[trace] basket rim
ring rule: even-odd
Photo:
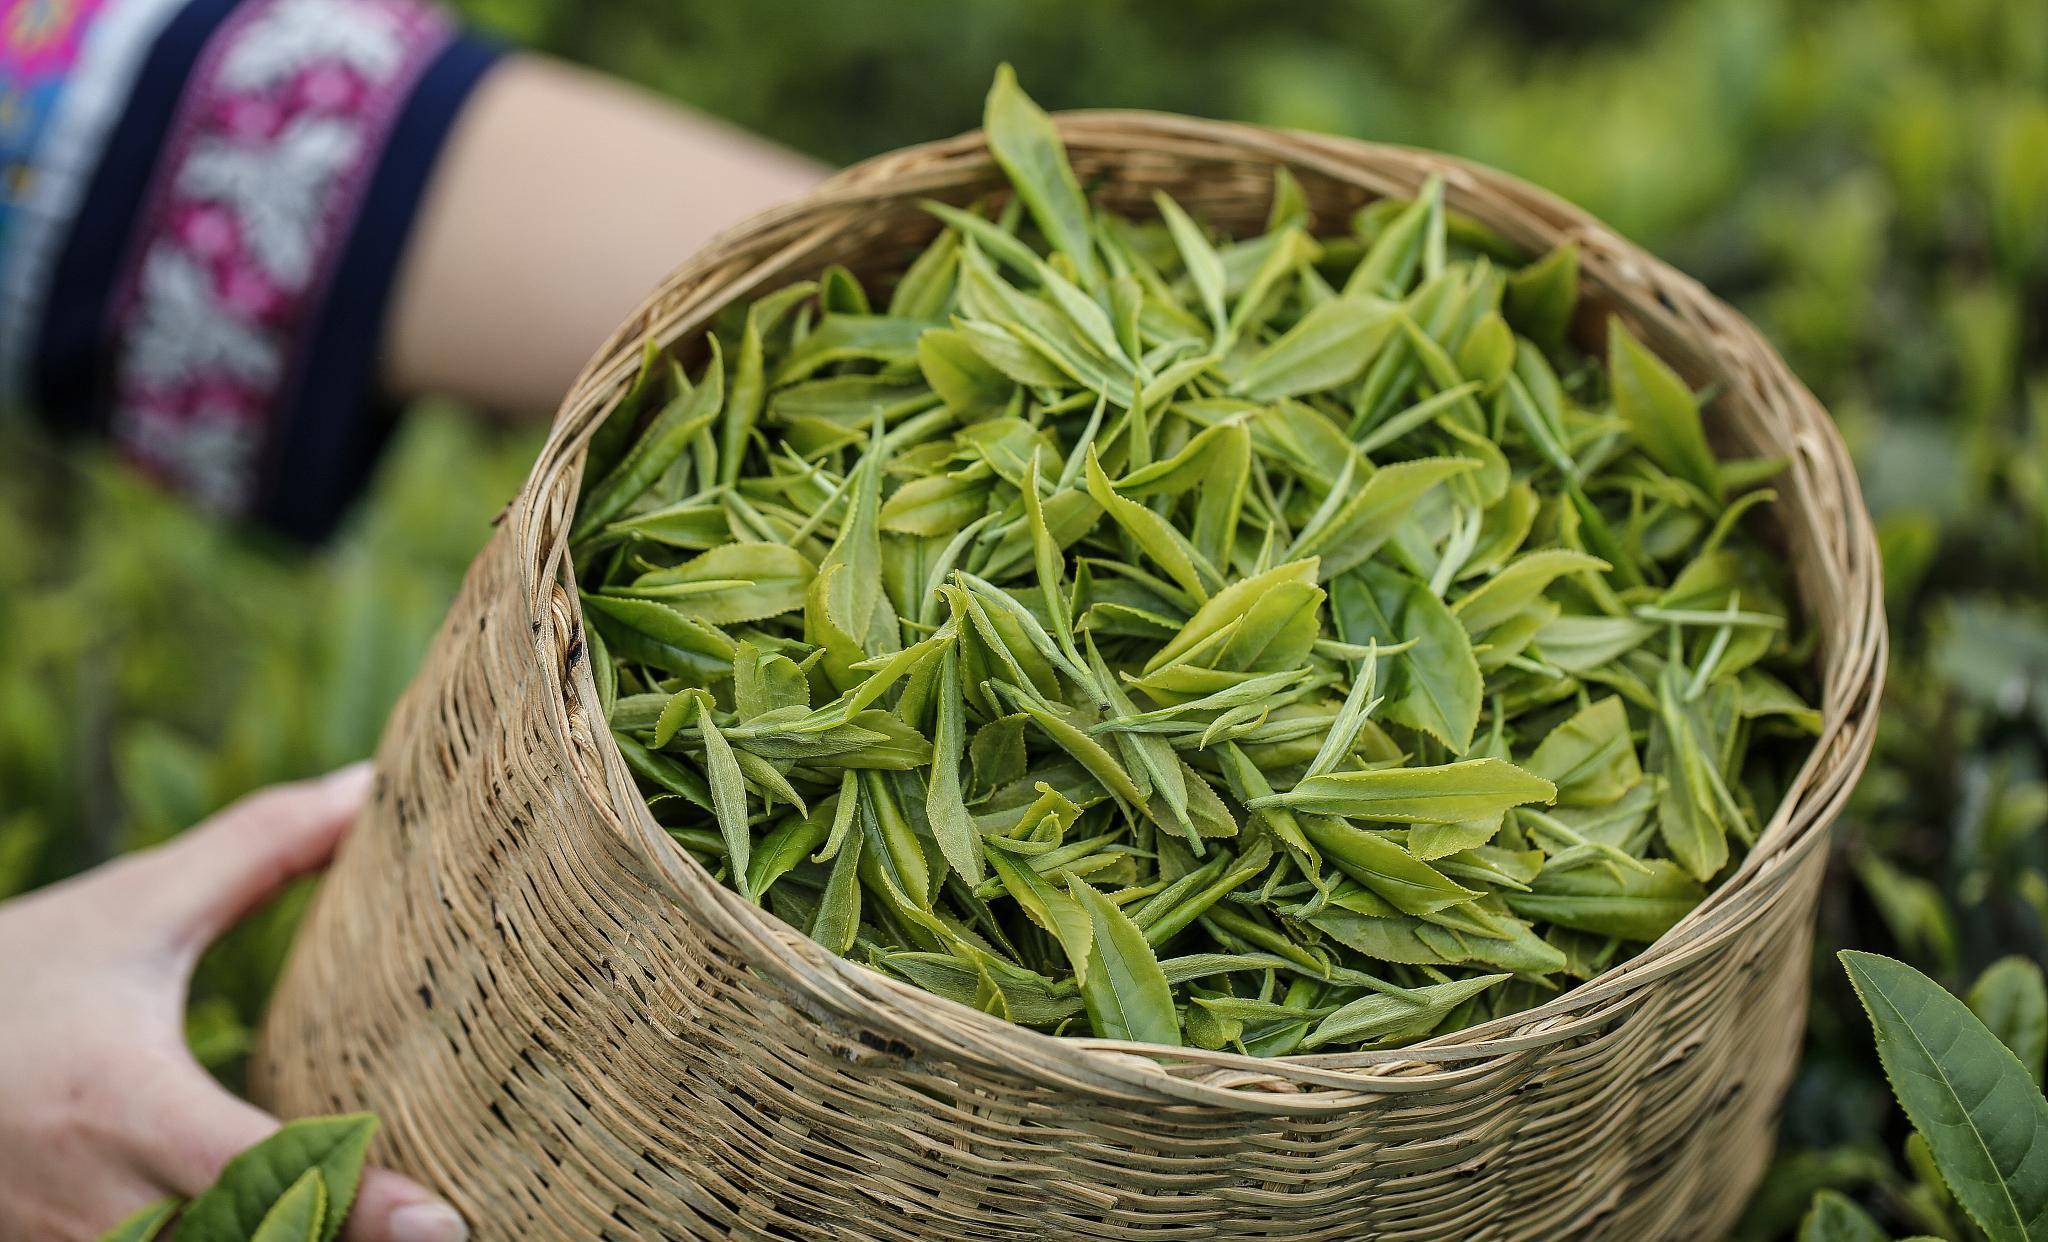
[[[590,663],[569,657],[583,625],[566,543],[588,437],[620,397],[647,342],[669,349],[701,337],[715,311],[775,284],[865,208],[959,188],[963,177],[992,182],[996,170],[979,130],[888,152],[845,169],[810,193],[730,228],[670,273],[595,353],[565,398],[531,473],[506,511],[538,653],[561,693],[548,695],[550,726],[568,754],[582,796],[648,861],[650,880],[691,919],[719,912],[718,936],[732,940],[751,966],[780,977],[811,1011],[940,1055],[967,1058],[1098,1092],[1162,1103],[1308,1115],[1345,1108],[1373,1095],[1428,1089],[1482,1069],[1485,1062],[1599,1030],[1640,1001],[1651,985],[1743,933],[1790,891],[1794,873],[1811,865],[1871,753],[1888,645],[1874,531],[1845,447],[1826,412],[1749,321],[1706,290],[1580,209],[1508,173],[1425,149],[1159,112],[1095,110],[1052,114],[1071,150],[1102,153],[1106,164],[1135,149],[1196,161],[1280,165],[1377,196],[1412,193],[1429,171],[1445,175],[1447,199],[1536,253],[1568,237],[1610,258],[1617,276],[1654,289],[1656,305],[1631,307],[1631,324],[1666,316],[1662,330],[1694,338],[1740,382],[1719,400],[1775,398],[1792,409],[1801,435],[1794,469],[1820,473],[1840,497],[1827,528],[1812,532],[1817,546],[1837,552],[1845,615],[1821,648],[1823,730],[1743,863],[1671,930],[1626,960],[1537,1006],[1398,1049],[1264,1058],[1170,1046],[1044,1034],[937,996],[835,954],[713,879],[655,824],[601,720]],[[1497,195],[1522,216],[1495,219],[1480,204]],[[1582,265],[1582,287],[1616,296]],[[699,283],[679,306],[666,304],[672,289]]]

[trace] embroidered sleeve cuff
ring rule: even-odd
[[[60,425],[104,429],[128,458],[201,503],[310,539],[327,534],[368,473],[390,422],[375,389],[379,341],[398,262],[433,165],[463,103],[495,58],[495,50],[460,35],[441,10],[415,0],[190,0],[158,21],[145,49],[128,51],[131,84],[117,115],[101,119],[103,138],[89,177],[77,177],[76,207],[34,288],[0,320],[0,373],[4,373],[7,332],[28,308],[34,339],[23,349],[29,400]],[[0,296],[21,260],[13,241],[0,233]],[[158,0],[108,0],[113,9]],[[104,22],[87,32],[88,53]]]

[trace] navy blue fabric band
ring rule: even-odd
[[[165,25],[148,53],[124,109],[109,138],[55,264],[42,323],[37,330],[31,384],[32,403],[48,423],[61,430],[102,430],[105,423],[113,366],[112,344],[107,338],[108,305],[123,269],[140,210],[186,81],[213,32],[234,9],[239,0],[192,0]]]
[[[329,534],[365,481],[390,430],[395,412],[376,389],[385,319],[392,288],[414,218],[442,148],[469,94],[502,53],[498,45],[464,36],[453,40],[422,73],[404,110],[394,123],[329,289],[307,333],[300,359],[278,415],[255,516],[273,528],[304,540],[317,540]]]

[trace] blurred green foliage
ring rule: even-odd
[[[0,897],[162,840],[254,787],[322,772],[371,753],[390,705],[409,680],[491,518],[516,489],[538,444],[534,436],[497,433],[445,408],[414,411],[370,494],[344,537],[314,555],[222,527],[183,508],[91,450],[59,451],[17,427],[0,434]],[[304,892],[299,890],[230,935],[201,965],[190,1024],[194,1047],[208,1063],[232,1066],[280,964]]]
[[[1896,652],[1879,756],[1836,835],[1837,870],[1824,901],[1807,1056],[1784,1117],[1782,1153],[1744,1228],[1747,1236],[1790,1236],[1818,1187],[1841,1188],[1893,1232],[1967,1238],[1967,1227],[1908,1143],[1831,950],[1852,945],[1898,954],[1960,993],[1996,958],[2048,951],[2048,100],[2048,0],[1330,0],[1307,6],[1224,0],[602,0],[456,0],[486,29],[632,79],[836,162],[972,126],[995,61],[1007,58],[1046,105],[1163,108],[1441,147],[1514,171],[1574,199],[1752,314],[1833,411],[1855,449],[1883,541]],[[0,895],[171,833],[241,790],[362,755],[534,445],[435,410],[417,413],[353,526],[335,546],[308,556],[208,526],[95,461],[17,435],[0,442]],[[194,1039],[230,1065],[282,947],[289,908],[241,932],[208,961]]]

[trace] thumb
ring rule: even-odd
[[[270,787],[247,796],[163,846],[130,876],[144,889],[141,899],[174,946],[195,953],[296,877],[325,865],[361,808],[373,780],[370,765],[359,762],[316,779]]]
[[[212,1185],[231,1158],[277,1131],[279,1122],[258,1108],[227,1093],[193,1064],[186,1071],[158,1077],[153,1120],[136,1133],[151,1135],[154,1150],[136,1153],[138,1163],[169,1189],[190,1198]],[[348,1242],[464,1242],[469,1233],[460,1215],[426,1189],[404,1177],[384,1169],[365,1168],[343,1237]]]
[[[366,1169],[343,1236],[346,1242],[466,1242],[469,1231],[460,1214],[421,1186],[400,1175],[382,1168]]]

